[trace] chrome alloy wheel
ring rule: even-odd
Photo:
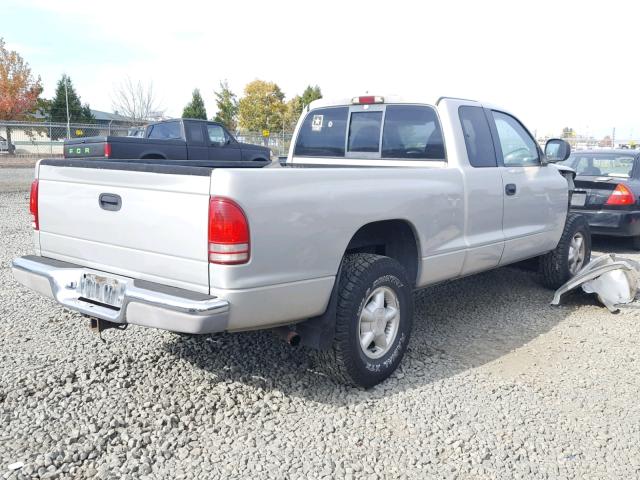
[[[393,344],[397,334],[400,322],[400,307],[398,298],[394,291],[387,287],[378,287],[370,294],[365,303],[359,318],[359,334],[360,346],[364,354],[371,359],[376,359],[385,355],[389,350]]]
[[[568,264],[571,275],[574,275],[583,267],[586,254],[586,244],[585,239],[582,233],[577,232],[570,241],[568,256]]]

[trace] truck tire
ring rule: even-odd
[[[591,254],[591,238],[589,226],[585,218],[578,214],[568,214],[562,236],[556,248],[552,251],[540,257],[539,267],[542,283],[546,288],[556,289],[563,285],[583,267],[589,263]]]
[[[351,254],[344,257],[338,292],[335,335],[332,348],[319,352],[321,368],[337,380],[348,385],[369,388],[383,381],[397,368],[406,350],[410,338],[413,316],[413,302],[412,289],[405,270],[396,260],[383,256],[371,254]]]

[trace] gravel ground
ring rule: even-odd
[[[28,191],[30,185],[34,178],[34,168],[0,168],[0,192],[19,192]],[[2,228],[4,232],[5,225],[3,223]]]
[[[8,156],[5,154],[0,156],[0,169],[7,168],[29,168],[33,169],[38,159],[37,157],[20,157]]]
[[[32,250],[27,191],[0,194],[0,478],[282,478],[297,479],[320,478],[553,478],[637,478],[640,474],[639,339],[640,323],[635,309],[613,316],[588,297],[576,295],[563,307],[548,306],[552,293],[541,288],[532,273],[515,269],[501,269],[417,293],[414,335],[400,371],[370,392],[340,386],[316,372],[307,351],[290,348],[267,332],[186,338],[170,333],[136,327],[104,333],[105,344],[88,330],[86,320],[19,286],[10,276],[9,260]],[[596,246],[628,254],[626,242],[600,243]],[[8,470],[15,461],[25,463],[20,469]]]

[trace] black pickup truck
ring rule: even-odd
[[[192,119],[177,119],[152,123],[146,126],[143,137],[139,136],[132,137],[102,136],[70,139],[64,141],[64,158],[86,158],[151,159],[211,161],[239,161],[250,162],[254,161],[268,163],[270,159],[270,150],[266,147],[238,142],[222,125],[211,121]]]

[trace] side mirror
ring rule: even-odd
[[[551,163],[560,162],[566,160],[570,156],[571,150],[570,144],[564,140],[555,138],[547,140],[545,147],[545,152],[546,162]]]

